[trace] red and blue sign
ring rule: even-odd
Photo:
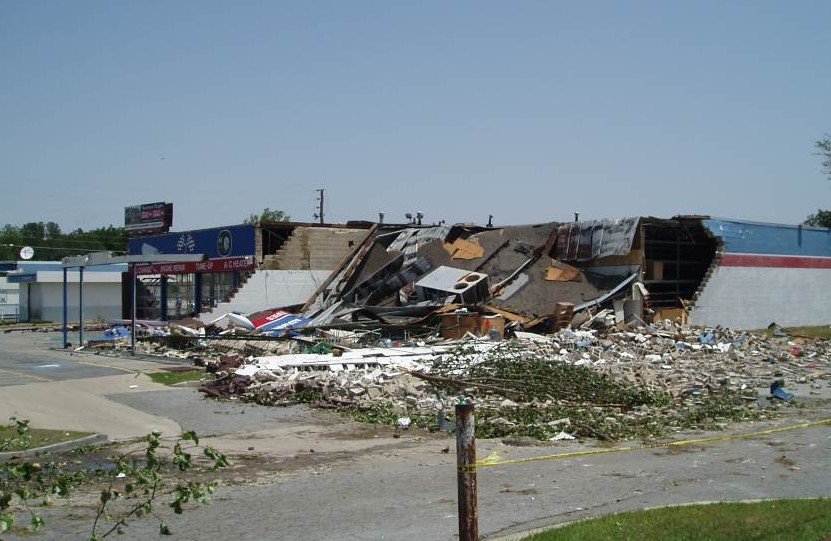
[[[309,324],[311,320],[301,316],[280,310],[278,310],[252,321],[253,326],[262,333],[278,335],[283,334],[291,330],[303,327]]]

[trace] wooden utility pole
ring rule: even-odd
[[[476,462],[474,407],[470,402],[456,405],[457,470],[459,537],[459,541],[478,541],[478,520],[477,497]]]

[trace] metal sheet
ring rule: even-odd
[[[595,259],[619,255],[626,255],[631,251],[639,223],[640,218],[626,218],[615,220],[602,220],[563,224],[558,229],[556,247],[556,258],[563,261],[587,261]]]
[[[416,228],[409,228],[400,232],[398,236],[390,245],[386,251],[399,251],[405,254],[404,266],[408,265],[416,260],[418,249],[423,245],[434,240],[439,239],[444,240],[450,231],[450,226],[434,226],[436,227]]]

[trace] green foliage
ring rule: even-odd
[[[615,541],[629,540],[644,541],[671,539],[693,541],[764,540],[806,540],[825,539],[831,532],[831,500],[825,499],[805,500],[775,500],[752,503],[724,503],[673,507],[623,513],[577,523],[536,534],[525,539],[529,541],[562,541],[596,539]]]
[[[816,213],[810,214],[805,221],[804,224],[805,225],[813,227],[824,227],[831,228],[831,210],[826,210],[818,209]]]
[[[18,260],[20,248],[24,246],[31,246],[35,248],[35,258],[39,260],[58,260],[69,255],[80,254],[97,251],[112,251],[121,252],[125,251],[127,239],[123,228],[111,226],[101,227],[87,231],[77,229],[69,233],[63,233],[59,224],[51,222],[31,222],[18,226],[7,224],[0,229],[0,260]]]
[[[822,159],[822,165],[824,174],[831,180],[831,135],[827,134],[823,138],[815,142],[815,146],[817,153]]]
[[[815,142],[814,146],[822,160],[821,164],[823,172],[831,182],[831,135],[827,134],[823,138]],[[816,213],[810,214],[803,224],[814,227],[826,227],[831,228],[831,210],[826,210],[818,209]]]
[[[28,448],[31,441],[31,435],[28,420],[22,420],[15,417],[10,417],[16,436],[9,438],[5,438],[0,444],[0,452],[18,449],[24,449]]]
[[[210,472],[230,465],[224,454],[211,447],[200,447],[198,435],[193,431],[186,431],[173,440],[164,440],[160,431],[155,431],[144,438],[144,448],[113,458],[114,468],[105,470],[110,482],[99,492],[97,513],[91,528],[90,540],[99,541],[113,534],[121,533],[131,521],[145,517],[151,517],[158,521],[160,535],[171,535],[171,528],[155,513],[154,506],[159,499],[168,499],[167,505],[180,515],[188,502],[207,504],[216,487],[216,481],[204,482],[184,477],[196,467],[191,452],[199,447],[210,462]],[[0,533],[12,528],[21,512],[29,514],[28,530],[37,531],[46,525],[44,519],[33,511],[31,504],[34,500],[42,500],[43,505],[51,505],[53,497],[67,498],[83,484],[90,480],[90,471],[66,471],[62,464],[50,463],[44,466],[36,462],[0,463]],[[28,430],[28,421],[16,421],[22,438]],[[171,441],[173,445],[170,459],[159,452]],[[173,481],[168,478],[172,466],[179,472],[179,477]]]
[[[248,224],[259,224],[269,222],[285,222],[290,221],[291,217],[281,210],[273,210],[266,206],[260,215],[253,213],[242,222]]]

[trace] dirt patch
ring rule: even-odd
[[[786,455],[782,455],[782,456],[776,458],[774,461],[775,462],[786,467],[793,467],[797,464],[792,460],[786,457]]]

